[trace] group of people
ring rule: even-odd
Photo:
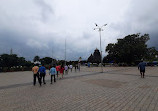
[[[65,69],[65,74],[68,74],[68,70],[70,69],[72,73],[72,70],[73,66],[71,65],[65,65],[65,68],[62,64],[61,66],[59,65],[57,66],[53,65],[53,66],[49,68],[49,74],[51,78],[51,85],[52,83],[53,79],[55,83],[56,81],[56,76],[57,74],[57,78],[62,79],[63,77],[64,71]],[[42,83],[45,84],[46,84],[45,79],[46,73],[46,69],[42,63],[42,66],[38,67],[38,65],[34,64],[36,65],[32,68],[33,76],[33,85],[36,85],[36,78],[37,78],[40,85],[41,87]],[[142,63],[141,61],[138,65],[138,69],[140,70],[141,78],[144,78],[145,74],[145,69],[146,63],[142,61]],[[75,72],[77,68],[77,67],[76,65],[75,68]],[[78,68],[79,70],[81,69],[79,68]]]
[[[42,65],[39,69],[38,65],[36,65],[32,68],[33,76],[33,85],[36,85],[36,78],[38,78],[38,81],[41,87],[42,81],[43,78],[43,84],[46,84],[45,80],[46,70],[46,68]]]
[[[51,85],[53,83],[53,79],[55,83],[56,81],[56,74],[57,76],[57,80],[58,78],[61,79],[63,78],[64,70],[66,75],[67,73],[68,75],[68,70],[70,69],[72,73],[72,70],[73,66],[71,65],[67,66],[66,64],[65,67],[63,65],[59,66],[61,65],[56,66],[54,65],[52,66],[50,66],[49,69],[49,73],[51,80]],[[46,84],[45,79],[46,73],[46,69],[42,63],[42,66],[39,67],[36,63],[35,65],[32,69],[33,75],[33,85],[36,85],[36,80],[37,78],[39,83],[41,87],[41,85],[43,84],[41,83]]]

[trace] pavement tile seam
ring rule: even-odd
[[[148,110],[149,107],[153,98],[152,97],[151,93],[153,93],[153,90],[154,88],[151,91],[150,93],[146,100],[148,104],[144,105],[146,108],[145,109]],[[144,108],[143,109],[144,109]]]
[[[155,102],[154,100],[154,106],[153,111],[156,111],[156,106],[158,106],[158,101],[157,103],[158,99],[158,90],[155,92],[157,93],[155,99],[154,97]],[[157,90],[157,87],[156,88]]]
[[[125,108],[127,109],[131,109],[129,108],[134,105],[133,104],[135,104],[134,107],[136,104],[135,103],[139,102],[138,101],[138,98],[139,100],[142,95],[143,94],[139,91],[138,90],[137,95],[134,96],[133,101],[131,100],[132,101],[128,102],[128,104],[126,104]],[[132,104],[132,105],[129,105],[129,103],[133,103]]]
[[[128,93],[129,95],[129,89],[127,87],[127,91],[124,91],[123,94],[117,95],[119,97],[115,98],[113,98],[115,99],[111,101],[114,101],[113,104],[110,105],[112,106],[105,110],[108,110],[112,108],[116,108],[122,104],[122,102],[123,104],[127,97],[128,98],[128,96],[126,97],[125,95]]]
[[[144,101],[148,98],[147,95],[148,94],[152,93],[151,92],[151,90],[149,88],[140,99],[140,96],[135,103],[134,107],[135,105],[134,110],[138,110],[139,108],[139,110],[143,109],[145,101],[144,103]],[[139,103],[143,102],[142,103],[142,104]],[[139,105],[140,105],[140,106],[139,107]]]
[[[120,97],[121,95],[122,97],[122,93],[125,93],[126,91],[127,90],[123,90],[121,94],[121,91],[120,90],[120,94],[115,93],[115,96],[113,93],[112,95],[114,96],[108,96],[107,99],[108,97],[107,101],[109,102],[108,106],[109,108],[109,105],[113,105],[114,102],[112,101],[114,101]],[[114,97],[116,96],[117,98]],[[105,108],[104,106],[103,108]],[[102,106],[103,106],[103,105],[102,104]]]

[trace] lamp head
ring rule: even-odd
[[[107,24],[104,24],[105,27]]]

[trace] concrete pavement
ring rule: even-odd
[[[31,80],[33,80],[31,71],[21,72],[0,73],[0,110],[3,111],[158,111],[158,67],[147,67],[146,72],[146,78],[140,78],[139,70],[138,72],[137,67],[104,67],[104,73],[99,73],[101,68],[92,68],[82,67],[80,72],[74,72],[67,74],[69,75],[64,75],[64,79],[56,81],[56,83],[50,84],[50,76],[48,75],[46,76],[47,84],[40,87],[38,83],[34,87]]]

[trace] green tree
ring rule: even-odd
[[[154,48],[156,47],[150,47],[152,48],[148,48],[147,51],[145,58],[149,61],[153,61],[157,60],[157,57],[155,56],[158,56],[158,51]]]
[[[51,64],[53,59],[50,57],[45,57],[41,59],[40,60],[42,64]]]
[[[16,54],[9,55],[7,54],[2,54],[0,58],[1,60],[1,67],[8,67],[9,68],[14,66],[18,66],[18,58]]]
[[[31,61],[26,61],[25,66],[27,67],[31,67],[33,64],[32,65]]]
[[[18,60],[18,65],[21,66],[25,66],[26,62],[27,62],[24,57],[19,57]]]
[[[112,60],[116,62],[117,63],[125,63],[129,64],[133,63],[138,60],[140,60],[144,58],[145,58],[148,48],[147,47],[146,42],[150,39],[148,34],[141,35],[138,33],[139,34],[135,34],[129,35],[127,36],[122,39],[118,39],[117,43],[113,44],[112,43],[108,44],[107,48],[106,46],[106,52],[107,50],[108,54],[105,58],[104,56],[104,61],[112,61]]]
[[[36,61],[40,61],[40,57],[39,56],[35,56],[33,60],[35,62]]]

